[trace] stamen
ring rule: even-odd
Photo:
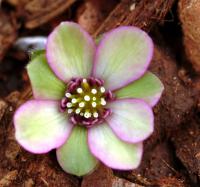
[[[66,93],[65,95],[68,99],[69,97],[70,99],[71,95],[70,93]]]
[[[73,111],[73,109],[69,109],[67,110],[68,114],[71,114]]]
[[[101,98],[101,105],[105,106],[106,104],[106,102],[104,98]]]
[[[83,93],[83,89],[81,88],[77,88],[77,93],[80,93],[78,94]]]
[[[97,105],[97,103],[96,102],[92,102],[92,106],[94,109]]]
[[[69,108],[72,107],[72,103],[68,102],[70,103],[67,103],[67,107]]]
[[[82,81],[83,83],[87,83],[87,79],[84,78]]]
[[[72,103],[76,103],[77,101],[78,100],[74,98],[71,100]]]
[[[79,114],[81,111],[80,107],[79,109],[78,107],[75,112],[77,114]]]
[[[96,112],[93,113],[94,118],[98,118],[98,113]]]
[[[85,101],[90,101],[90,96],[89,95],[85,95],[84,98]]]
[[[84,90],[88,90],[90,87],[90,86],[87,81],[87,79],[83,79],[82,82],[82,86]]]
[[[105,92],[105,88],[103,87],[100,88],[101,93],[104,93]]]
[[[87,112],[85,112],[84,117],[86,118],[90,118],[91,117],[91,113]]]
[[[104,82],[100,79],[94,77],[91,77],[87,78],[74,78],[70,80],[67,84],[67,91],[66,91],[64,96],[61,100],[60,104],[60,108],[61,112],[66,112],[70,119],[71,123],[76,124],[74,125],[80,124],[89,128],[96,124],[101,124],[107,116],[111,114],[111,110],[109,108],[105,107],[107,103],[108,102],[115,98],[114,97],[111,91],[105,89],[104,85],[103,87]]]
[[[96,89],[92,89],[91,92],[92,94],[96,94],[97,92],[97,90]]]
[[[85,103],[84,102],[80,102],[79,105],[79,107],[83,108],[85,105]]]

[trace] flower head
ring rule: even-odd
[[[153,46],[152,41],[148,35],[143,31],[134,27],[120,27],[104,34],[99,44],[97,46],[92,38],[77,24],[69,22],[63,22],[49,35],[45,52],[35,55],[31,62],[27,66],[28,73],[32,86],[34,99],[23,104],[15,113],[14,120],[17,141],[27,150],[34,153],[45,153],[53,149],[57,148],[57,158],[60,165],[66,172],[80,176],[84,175],[94,170],[99,160],[108,166],[115,169],[128,170],[137,168],[140,162],[142,155],[142,141],[149,137],[153,131],[154,122],[152,108],[158,101],[163,90],[163,86],[159,79],[147,70],[153,54]]]

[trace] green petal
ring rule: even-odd
[[[56,99],[54,100],[61,99],[64,95],[64,93],[66,89],[66,85],[60,80],[55,76],[49,67],[46,60],[44,52],[43,54],[39,54],[34,56],[33,60],[27,65],[27,69],[28,73],[31,83],[34,96],[37,99]]]
[[[118,98],[138,98],[143,100],[149,104],[150,106],[154,106],[158,101],[159,100],[164,89],[164,87],[161,81],[153,74],[149,72],[147,72],[144,76],[125,87],[121,89],[116,91],[116,93],[115,93]]]
[[[59,163],[63,169],[65,171],[68,173],[73,174],[77,176],[82,176],[87,174],[93,171],[95,168],[98,162],[92,154],[90,153],[87,142],[87,130],[83,127],[77,126],[73,129],[72,133],[69,138],[65,143],[63,146],[58,149],[57,150],[57,158]]]
[[[49,36],[47,42],[47,47],[46,49],[48,62],[50,66],[55,73],[59,78],[65,82],[69,81],[71,78],[78,77],[88,77],[91,72],[93,62],[93,58],[95,50],[95,44],[93,40],[90,35],[77,24],[70,22],[63,22],[58,26],[54,30]]]

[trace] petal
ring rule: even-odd
[[[137,168],[140,163],[142,155],[142,143],[132,144],[127,143],[122,141],[115,136],[117,135],[115,135],[107,124],[103,124],[96,126],[88,130],[88,137],[89,147],[93,155],[94,155],[106,165],[114,169],[127,170],[129,170]]]
[[[116,93],[117,98],[138,98],[143,100],[149,104],[150,106],[154,106],[159,100],[164,89],[164,87],[161,81],[153,74],[149,72],[147,72],[144,76],[123,88],[116,91],[115,95]]]
[[[95,63],[93,69],[93,76],[104,79],[107,87],[112,90],[120,88],[125,85],[126,85],[142,76],[146,70],[152,58],[153,52],[153,44],[151,38],[143,31],[138,28],[134,27],[127,26],[125,27],[120,27],[111,31],[111,32],[104,34],[102,39],[97,49],[95,60]]]
[[[107,121],[109,125],[112,129],[115,134],[122,140],[131,143],[136,143],[142,141],[151,135],[153,131],[154,125],[154,119],[152,109],[146,103],[141,100],[131,99],[120,99],[122,100],[117,100],[111,103],[109,107],[111,108],[112,114],[108,119],[107,117]]]
[[[27,150],[34,153],[45,153],[51,150],[60,146],[65,142],[71,131],[72,125],[67,121],[67,117],[65,113],[59,113],[58,108],[59,104],[54,101],[45,101],[31,100],[22,105],[16,112],[14,117],[15,133],[16,138],[19,143]]]
[[[79,25],[71,22],[62,22],[49,36],[47,42],[47,57],[49,65],[58,77],[65,82],[74,77],[86,77],[90,75],[91,71],[95,47],[95,43],[94,42],[87,32],[82,29]]]
[[[46,60],[44,52],[43,54],[40,54],[34,57],[32,61],[27,65],[27,69],[28,73],[31,83],[34,96],[34,98],[39,99],[50,99],[54,100],[61,99],[64,95],[66,88],[65,84],[61,81],[54,75],[52,71],[49,67]]]
[[[69,173],[72,174],[79,176],[82,176],[87,174],[94,170],[97,165],[98,162],[94,156],[90,153],[87,142],[87,132],[86,128],[78,126],[76,126],[73,130],[69,138],[65,143],[63,146],[58,149],[57,150],[57,158],[59,163],[63,169],[64,170]]]

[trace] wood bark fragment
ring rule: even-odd
[[[87,0],[89,1],[85,1],[83,5],[78,9],[77,14],[77,22],[91,34],[94,33],[99,26],[104,20],[108,15],[111,10],[116,6],[116,1],[114,0],[109,0],[109,3],[105,0],[98,1],[94,0]]]
[[[100,165],[97,170],[92,173],[91,175],[84,177],[82,183],[81,182],[81,187],[85,187],[98,186],[103,186],[107,187],[108,185],[108,187],[112,186],[112,183],[114,178],[113,173],[111,169],[101,164]]]
[[[116,177],[114,177],[112,181],[112,187],[145,187],[145,186],[130,182],[130,181],[120,178]]]
[[[129,25],[133,25],[138,27],[144,30],[148,31],[157,23],[161,22],[171,8],[175,0],[156,0],[152,1],[146,0],[136,1],[126,0],[122,0],[110,14],[97,30],[94,35],[95,37],[102,33],[114,28],[118,26]]]
[[[0,43],[0,63],[1,61],[5,55],[5,54],[7,51],[11,46],[14,42],[17,36],[17,28],[16,21],[10,14],[6,13],[2,10],[0,10]]]
[[[190,61],[197,72],[200,73],[200,44],[199,46],[200,40],[200,21],[199,17],[200,13],[200,1],[196,0],[180,0],[179,3],[179,16],[182,24],[182,28],[184,36],[184,41],[185,51],[187,55],[189,61]]]
[[[76,0],[52,0],[47,0],[43,1],[39,0],[32,0],[30,1],[23,1],[25,2],[23,6],[23,8],[22,9],[20,4],[20,6],[23,18],[25,18],[25,27],[29,29],[33,29],[43,24],[48,22],[48,21],[62,13],[73,4]]]

